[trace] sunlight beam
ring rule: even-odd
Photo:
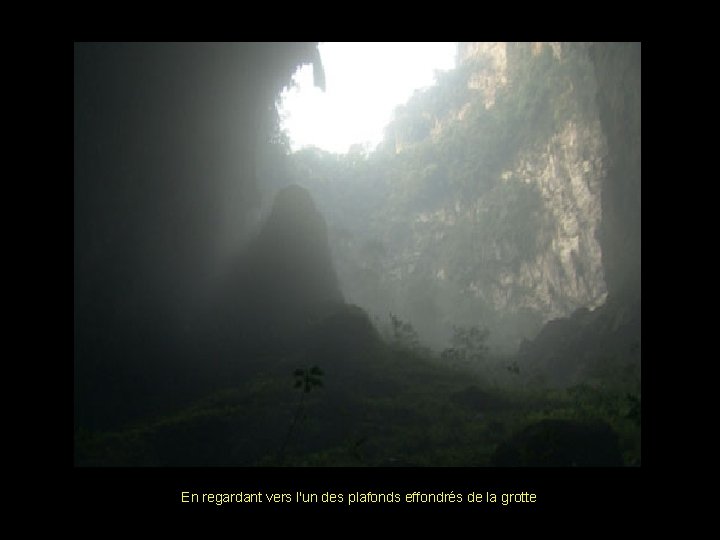
[[[326,92],[313,85],[313,69],[311,65],[302,66],[293,78],[296,85],[282,93],[280,109],[281,125],[290,137],[292,152],[307,146],[315,146],[334,153],[346,153],[353,144],[360,144],[371,150],[382,140],[384,129],[391,119],[394,109],[408,100],[415,90],[434,85],[436,71],[454,69],[457,44],[453,42],[435,43],[422,42],[416,43],[325,42],[318,45],[326,77]]]

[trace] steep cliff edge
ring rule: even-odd
[[[328,222],[331,247],[345,296],[382,320],[389,311],[410,322],[429,345],[441,349],[446,346],[454,325],[488,327],[490,345],[495,351],[513,354],[526,339],[521,353],[528,366],[540,369],[554,363],[553,372],[576,371],[572,360],[561,370],[561,349],[576,356],[620,353],[635,346],[607,334],[607,328],[639,328],[640,254],[640,46],[636,44],[544,43],[467,43],[459,44],[457,69],[438,75],[436,86],[421,90],[397,110],[382,145],[368,156],[335,156],[311,149],[291,155],[293,181],[310,188]],[[595,326],[586,333],[578,331],[578,324]],[[569,324],[565,335],[560,329],[563,319]],[[594,316],[576,318],[585,309]]]
[[[256,175],[257,151],[265,145],[275,120],[274,101],[299,65],[312,62],[322,75],[316,43],[76,43],[74,51],[74,339],[76,421],[82,425],[110,425],[149,408],[162,389],[173,389],[189,350],[185,345],[191,315],[215,282],[215,275],[248,234],[247,217],[258,203]]]
[[[339,288],[329,249],[326,223],[306,189],[293,185],[280,190],[275,196],[272,208],[258,235],[247,247],[219,290],[219,303],[215,324],[225,329],[219,337],[266,352],[289,345],[298,332],[303,332],[308,321],[317,316],[329,306],[342,304],[344,300]]]
[[[602,192],[603,203],[602,236],[603,262],[609,294],[630,300],[640,297],[641,236],[641,48],[639,43],[623,44],[609,43],[592,45],[589,50],[595,69],[598,87],[597,98],[602,126],[608,145],[608,164]]]
[[[547,321],[568,316],[580,307],[598,308],[607,298],[602,249],[603,194],[608,146],[599,116],[594,68],[585,45],[558,43],[472,43],[459,44],[457,69],[438,75],[437,85],[417,92],[407,103],[397,108],[383,144],[366,159],[307,151],[293,154],[295,181],[310,188],[328,220],[332,247],[345,296],[383,320],[390,311],[411,322],[427,343],[441,350],[446,346],[454,325],[488,327],[491,346],[498,351],[514,353],[524,338],[533,338]]]
[[[602,183],[602,223],[600,239],[604,272],[608,291],[607,301],[595,311],[579,310],[570,317],[551,321],[532,342],[524,343],[520,353],[521,361],[531,373],[542,373],[551,384],[571,384],[588,375],[600,365],[631,366],[640,367],[641,317],[641,258],[640,254],[641,178],[641,111],[640,44],[592,44],[589,49],[597,80],[597,99],[600,121],[607,140],[608,152],[606,163],[607,172]]]

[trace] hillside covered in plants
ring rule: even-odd
[[[382,144],[372,152],[357,146],[344,156],[311,148],[292,154],[286,168],[269,176],[280,183],[294,182],[310,188],[328,221],[334,255],[343,288],[349,299],[367,309],[376,319],[387,322],[389,312],[410,320],[426,341],[439,350],[447,344],[453,325],[480,325],[490,329],[492,348],[505,352],[516,351],[522,340],[534,338],[544,323],[582,307],[595,308],[603,303],[607,294],[601,247],[602,183],[607,167],[607,145],[596,102],[597,82],[587,46],[572,44],[460,44],[457,69],[439,74],[436,85],[417,92],[409,102],[398,107]]]
[[[640,229],[640,44],[548,43],[459,43],[456,69],[437,74],[437,82],[398,107],[377,149],[358,146],[342,156],[311,148],[291,153],[274,105],[298,65],[313,64],[316,86],[324,87],[324,70],[316,43],[240,44],[116,44],[75,45],[75,132],[74,461],[76,466],[493,466],[636,466],[641,464]]]

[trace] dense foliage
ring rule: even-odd
[[[139,421],[121,430],[106,432],[79,431],[76,435],[76,459],[80,465],[193,466],[493,466],[497,451],[520,444],[514,437],[546,420],[572,422],[569,426],[593,426],[599,423],[617,440],[616,450],[626,465],[640,465],[640,404],[639,381],[634,375],[624,381],[617,371],[565,389],[552,389],[509,371],[503,358],[487,358],[479,364],[464,362],[449,370],[446,362],[402,345],[384,348],[355,368],[334,364],[323,365],[322,370],[293,368],[297,359],[270,358],[254,376],[228,382],[228,387],[171,414]],[[553,434],[540,435],[532,440],[533,445],[552,443]],[[582,455],[589,445],[575,451]],[[564,450],[572,456],[573,447]]]
[[[525,306],[522,299],[533,292],[517,281],[510,282],[524,264],[533,265],[537,255],[547,249],[555,227],[536,183],[507,179],[502,173],[512,170],[520,153],[543,144],[569,120],[585,121],[594,114],[592,68],[586,55],[569,47],[560,61],[547,46],[536,56],[518,46],[507,68],[508,84],[498,85],[493,106],[486,106],[485,93],[468,85],[473,76],[488,68],[483,59],[470,59],[454,70],[438,73],[436,85],[417,92],[407,103],[398,107],[381,144],[371,153],[357,147],[345,155],[336,155],[311,147],[292,154],[284,173],[285,180],[309,187],[329,223],[334,256],[346,296],[382,320],[391,311],[412,322],[424,340],[441,350],[451,338],[453,325],[490,327],[490,345],[511,351],[523,338],[532,337],[549,316],[540,309]]]
[[[284,190],[263,226],[217,293],[224,301],[183,321],[181,331],[160,316],[143,324],[140,309],[127,312],[133,333],[83,312],[76,320],[77,365],[75,463],[82,466],[483,466],[504,465],[593,466],[640,465],[641,405],[639,324],[622,303],[606,310],[578,310],[568,320],[545,326],[535,346],[547,353],[548,362],[531,364],[521,355],[502,354],[491,347],[491,340],[509,340],[540,326],[542,314],[530,309],[502,313],[485,284],[497,282],[545,248],[540,231],[549,226],[540,192],[532,183],[508,181],[504,173],[521,150],[541,143],[569,118],[580,118],[592,109],[592,76],[587,57],[569,48],[560,62],[547,48],[536,54],[518,46],[509,60],[508,83],[497,90],[493,107],[486,107],[482,92],[468,87],[468,81],[482,66],[472,62],[438,76],[438,85],[420,92],[398,110],[382,145],[370,154],[358,146],[344,157],[308,148],[286,159],[287,141],[271,116],[265,119],[271,138],[257,157],[267,195],[288,182],[306,185],[313,196],[296,187]],[[547,382],[552,369],[572,375],[564,386]],[[344,295],[338,294],[331,259],[336,263]],[[621,351],[629,341],[636,343],[631,351]],[[517,283],[511,293],[522,294]]]

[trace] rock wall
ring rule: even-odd
[[[507,182],[518,181],[537,186],[542,197],[546,220],[543,229],[538,232],[538,242],[545,247],[529,262],[524,262],[511,281],[534,291],[523,303],[523,307],[539,309],[547,319],[564,315],[580,306],[594,308],[604,303],[606,292],[599,234],[602,214],[601,188],[604,171],[605,140],[598,121],[570,120],[540,148],[522,153],[514,168],[503,173],[503,180]]]
[[[536,339],[523,345],[520,356],[527,371],[543,378],[550,384],[569,385],[583,379],[594,371],[612,369],[617,373],[635,369],[639,375],[641,360],[641,264],[640,242],[641,204],[641,78],[640,43],[604,43],[589,45],[587,49],[592,60],[597,81],[597,99],[600,123],[607,142],[606,172],[601,183],[602,215],[599,240],[602,248],[602,259],[608,293],[607,301],[593,312],[579,310],[570,317],[556,319],[547,324]]]
[[[490,328],[491,343],[506,352],[515,351],[524,339],[532,339],[548,321],[569,316],[580,308],[597,309],[639,275],[639,213],[639,73],[632,73],[633,54],[623,57],[623,45],[578,43],[464,43],[459,44],[457,69],[440,77],[436,86],[419,93],[398,109],[384,146],[358,165],[340,157],[306,154],[295,158],[299,171],[297,181],[309,187],[328,219],[333,250],[346,297],[383,320],[389,311],[414,324],[423,339],[439,348],[445,347],[453,325],[481,325]]]
[[[319,61],[315,43],[75,43],[74,60],[74,329],[76,380],[76,421],[89,425],[106,425],[137,413],[136,406],[150,407],[157,386],[167,387],[189,350],[180,344],[191,327],[189,315],[216,280],[217,273],[246,236],[246,217],[258,201],[255,173],[257,148],[266,141],[273,122],[275,98],[299,64]]]
[[[640,238],[641,234],[641,47],[639,43],[605,43],[590,45],[589,50],[595,69],[598,87],[597,98],[600,113],[599,117],[608,142],[608,164],[602,192],[603,202],[603,219],[602,241],[604,265],[610,294],[638,298],[640,293],[641,245]]]
[[[596,88],[588,54],[584,46],[556,43],[460,43],[458,51],[459,64],[466,69],[470,101],[459,105],[435,123],[431,139],[441,143],[442,137],[473,122],[487,122],[496,107],[504,106],[507,111],[517,110],[522,123],[509,127],[512,116],[498,116],[497,122],[488,126],[488,147],[494,139],[523,140],[509,151],[510,144],[501,144],[502,159],[491,155],[479,164],[488,186],[498,179],[501,184],[486,188],[481,184],[470,185],[437,207],[415,214],[411,241],[391,246],[390,252],[398,263],[390,270],[398,280],[424,266],[439,282],[455,282],[463,295],[473,297],[495,315],[481,318],[477,322],[491,326],[492,334],[511,349],[540,329],[537,323],[568,315],[580,307],[596,308],[604,303],[607,293],[602,245],[603,215],[608,213],[603,204],[603,188],[607,173],[608,144],[594,99]],[[434,245],[451,237],[453,228],[465,221],[473,231],[462,243],[467,251],[477,254],[477,260],[465,260],[465,266],[478,268],[475,275],[463,281],[448,265],[447,252],[438,258]],[[549,77],[541,66],[564,66],[563,84],[548,91],[546,110],[539,119],[526,117],[521,104],[507,102],[534,98],[531,91],[527,97],[520,85],[533,89],[531,78]],[[512,231],[513,221],[526,218],[517,205],[524,204],[537,216],[532,227]],[[442,308],[444,321],[471,323],[471,317],[452,312],[452,304]],[[509,332],[514,318],[534,313],[537,322]],[[472,116],[472,108],[478,100],[489,113],[484,116]],[[507,221],[502,231],[485,234],[482,229]],[[534,199],[537,192],[540,207],[531,205],[524,199]],[[434,261],[427,261],[426,253],[435,252]],[[508,137],[501,134],[507,129],[516,131]],[[405,142],[402,147],[406,151],[413,146]],[[432,178],[443,181],[440,172]],[[477,153],[489,152],[480,146]],[[549,56],[541,64],[543,52]],[[498,171],[486,177],[493,167]],[[499,96],[507,101],[498,105]]]

